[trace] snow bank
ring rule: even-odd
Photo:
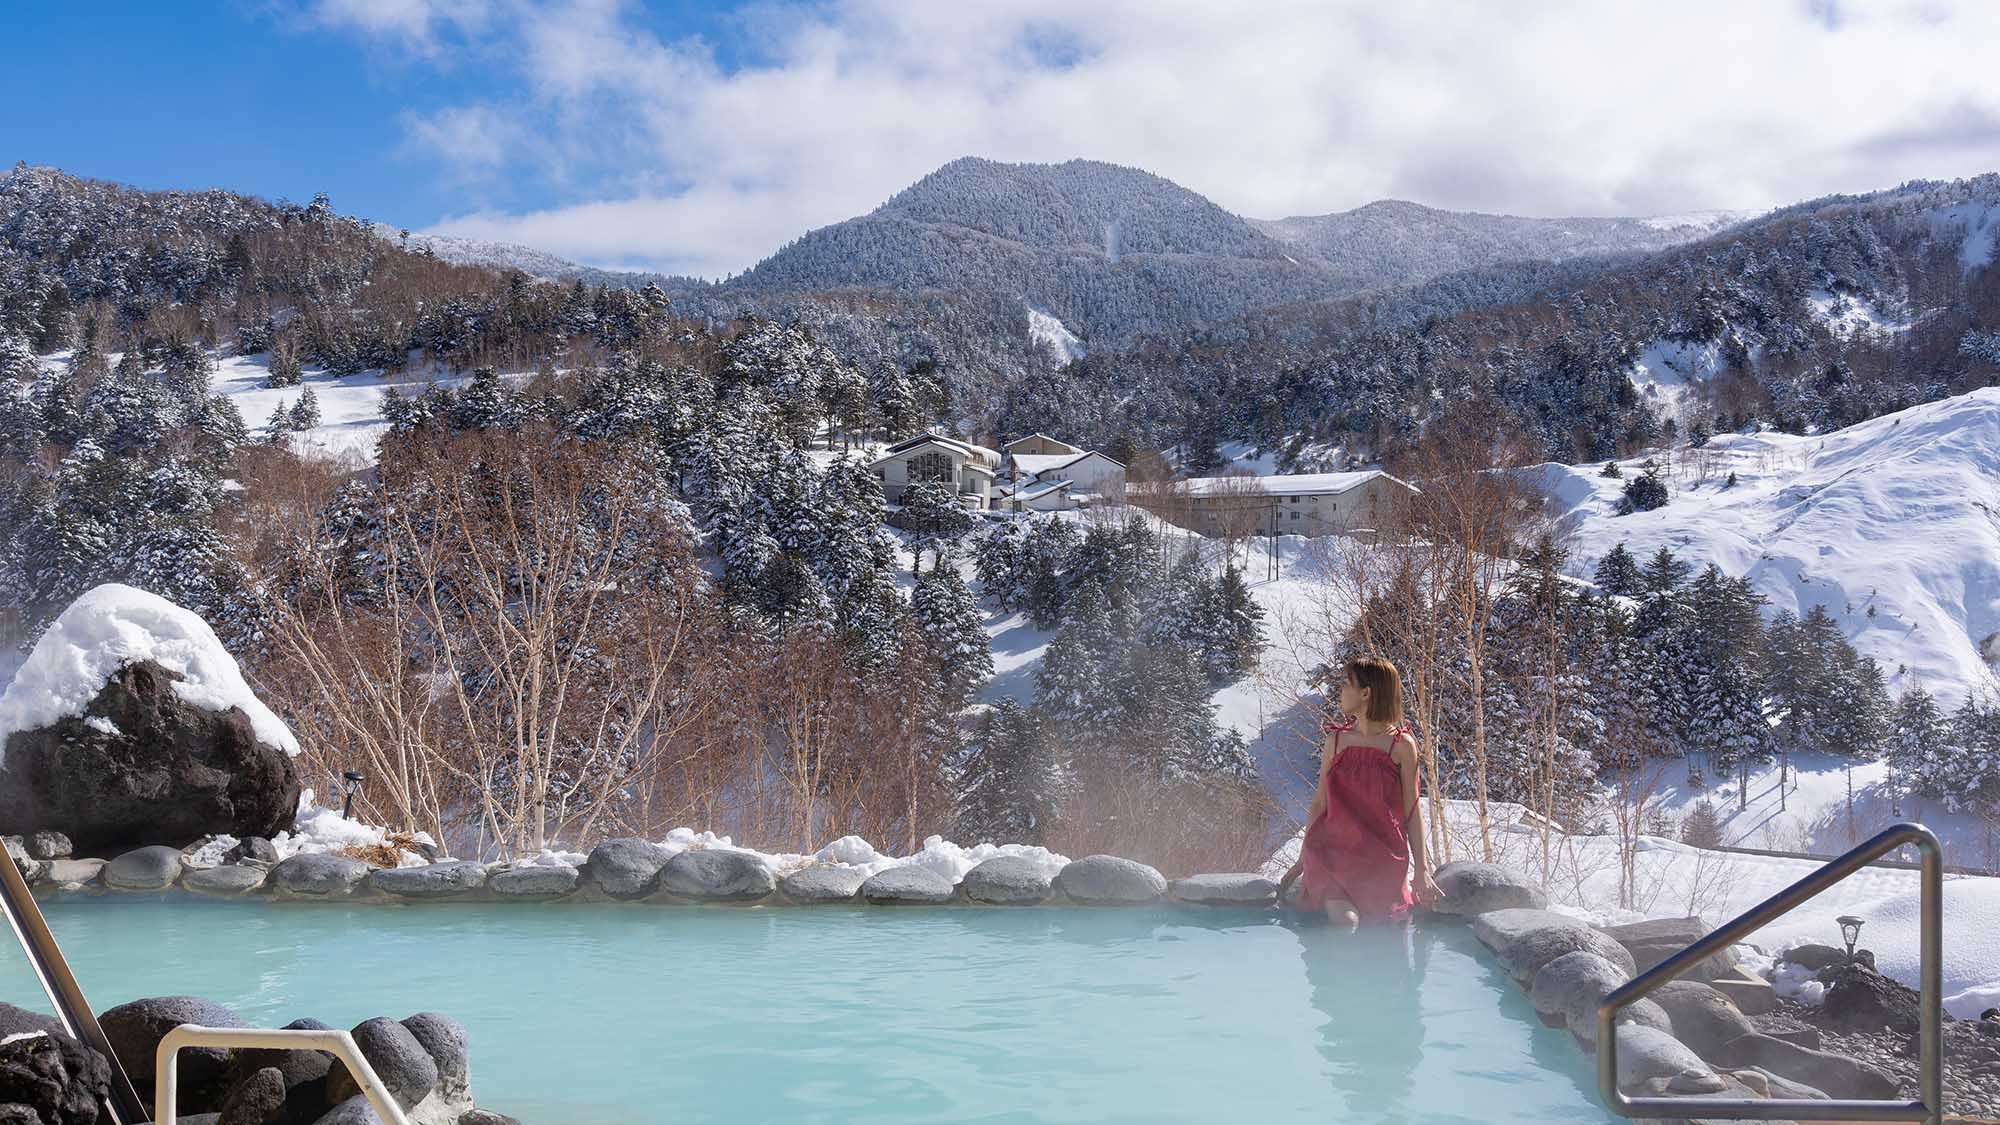
[[[377,847],[391,844],[387,829],[344,818],[338,809],[321,807],[316,802],[314,789],[307,789],[302,792],[293,828],[272,838],[271,842],[281,860],[300,854],[335,852],[348,847]],[[429,862],[422,855],[408,851],[399,851],[399,866],[420,866]],[[436,843],[428,834],[419,832],[410,837],[419,843],[432,844]]]
[[[682,827],[674,830],[659,844],[673,854],[692,849],[726,849],[757,857],[779,877],[810,866],[832,866],[859,870],[869,876],[894,868],[913,866],[935,872],[956,885],[977,864],[999,856],[1019,856],[1035,863],[1052,878],[1070,859],[1039,846],[979,844],[968,848],[945,840],[940,836],[928,836],[920,850],[908,856],[898,857],[883,854],[862,837],[849,835],[835,840],[813,853],[766,853],[736,846],[729,837]]]
[[[2000,997],[2000,879],[1969,877],[1946,879],[1944,886],[1945,927],[1943,985],[1946,1012],[1958,1018],[1975,1018]],[[1865,919],[1858,946],[1874,951],[1878,971],[1915,988],[1919,971],[1920,892],[1914,889],[1870,901],[1846,903],[1841,911]],[[1806,908],[1814,914],[1767,927],[1757,934],[1759,944],[1775,952],[1810,942],[1839,945],[1828,937],[1834,928],[1816,903]]]
[[[1041,309],[1029,305],[1027,312],[1030,339],[1051,349],[1061,363],[1068,363],[1083,358],[1087,353],[1086,344],[1057,317]]]
[[[182,701],[215,712],[239,706],[248,714],[257,738],[296,757],[300,746],[285,724],[258,700],[245,681],[238,666],[208,625],[193,613],[151,593],[120,584],[105,584],[88,591],[71,604],[40,639],[0,698],[0,750],[8,733],[42,727],[65,717],[80,716],[111,675],[126,664],[149,659],[184,677],[173,686]]]

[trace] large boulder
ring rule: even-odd
[[[1838,964],[1819,971],[1818,979],[1827,985],[1822,1007],[1823,1014],[1846,1028],[1859,1031],[1889,1030],[1914,1034],[1920,1025],[1921,997],[1914,989],[1878,973],[1859,961],[1851,964]]]
[[[84,716],[64,716],[47,725],[9,734],[0,771],[0,833],[61,832],[85,852],[103,852],[166,841],[177,844],[214,834],[270,836],[291,827],[300,795],[300,778],[291,757],[282,749],[259,740],[250,716],[241,707],[212,711],[182,699],[173,686],[183,677],[155,662],[146,659],[119,668],[86,707]]]
[[[43,860],[54,860],[71,858],[74,853],[73,844],[69,837],[59,831],[43,830],[29,835],[25,841],[27,850],[32,857]]]
[[[456,860],[418,866],[376,870],[369,877],[370,886],[378,892],[406,899],[427,900],[457,898],[470,894],[485,886],[488,877],[486,867],[478,862]]]
[[[1737,1067],[1759,1067],[1824,1092],[1834,1098],[1882,1100],[1894,1097],[1898,1088],[1897,1080],[1885,1070],[1843,1055],[1809,1048],[1759,1033],[1751,1033],[1728,1044],[1726,1065]]]
[[[676,898],[716,902],[749,902],[763,899],[777,889],[775,876],[761,858],[751,853],[723,848],[704,848],[680,852],[665,863],[659,872],[659,890]]]
[[[106,1060],[80,1042],[62,1033],[49,1033],[0,1044],[0,1107],[17,1107],[28,1112],[16,1120],[51,1125],[83,1125],[99,1121],[99,1102],[110,1094],[110,1070]]]
[[[1732,1064],[1736,1059],[1727,1047],[1738,1038],[1758,1031],[1753,1022],[1725,994],[1703,982],[1674,979],[1656,988],[1648,995],[1669,1015],[1675,1035],[1704,1059],[1717,1064]]]
[[[350,1032],[362,1054],[401,1108],[407,1112],[430,1093],[439,1082],[439,1070],[429,1051],[410,1029],[389,1017],[376,1017],[355,1026]],[[327,1089],[328,1100],[338,1102],[360,1095],[360,1087],[346,1066],[337,1063],[329,1073]]]
[[[112,1049],[135,1087],[150,1099],[156,1075],[156,1054],[160,1041],[174,1028],[184,1024],[237,1029],[248,1026],[234,1011],[218,1003],[197,997],[172,996],[140,999],[106,1010],[98,1020]],[[192,1114],[219,1110],[227,1091],[229,1052],[222,1048],[187,1048],[180,1052],[180,1106]]]
[[[497,896],[510,899],[551,899],[569,894],[578,886],[581,876],[577,868],[564,864],[531,864],[492,871],[488,878],[488,888]]]
[[[1053,880],[1045,865],[1021,856],[998,856],[983,861],[966,873],[960,884],[961,890],[969,901],[991,905],[1035,905],[1047,901],[1053,893]]]
[[[1512,869],[1493,864],[1473,861],[1455,861],[1438,867],[1433,878],[1441,893],[1438,900],[1430,908],[1433,913],[1467,917],[1508,908],[1545,909],[1548,904],[1547,894],[1528,877]]]
[[[141,848],[120,855],[105,865],[100,874],[101,881],[110,889],[130,891],[157,891],[171,887],[183,872],[182,854],[175,848],[155,845]]]
[[[797,903],[810,904],[851,901],[869,877],[864,869],[838,864],[815,864],[787,874],[778,884],[787,900]]]
[[[400,1021],[431,1057],[438,1074],[434,1095],[461,1113],[471,1108],[468,1041],[465,1029],[456,1019],[438,1012],[422,1012]]]
[[[235,897],[261,889],[269,874],[265,868],[243,864],[228,864],[219,867],[188,871],[182,875],[181,886],[188,891],[218,897]]]
[[[1604,998],[1631,978],[1621,967],[1596,953],[1578,950],[1552,960],[1535,973],[1530,990],[1531,1001],[1545,1024],[1567,1028],[1582,1043],[1594,1047],[1597,1037],[1597,1011]],[[1671,1033],[1672,1023],[1656,1003],[1643,998],[1620,1009],[1617,1024],[1636,1023]]]
[[[645,896],[656,887],[660,870],[670,856],[663,847],[638,838],[622,837],[604,840],[592,850],[586,862],[584,872],[591,882],[608,896],[619,899],[633,899]]]
[[[1581,950],[1601,955],[1630,976],[1635,970],[1632,956],[1619,942],[1585,923],[1551,911],[1517,908],[1488,912],[1474,918],[1474,934],[1494,952],[1516,982],[1527,986],[1543,966],[1563,955]]]
[[[1653,919],[1605,927],[1603,932],[1621,943],[1634,956],[1635,971],[1643,972],[1681,951],[1708,934],[1710,928],[1698,917]],[[1736,963],[1733,951],[1726,949],[1700,961],[1688,971],[1683,978],[1705,981],[1729,973]]]
[[[89,884],[98,880],[107,861],[95,858],[63,859],[47,861],[45,876],[48,881],[58,886],[66,886],[72,883]]]
[[[268,875],[268,883],[286,894],[310,897],[336,897],[348,894],[368,876],[371,869],[364,861],[328,853],[302,853],[284,860],[274,867]]]
[[[62,1023],[54,1016],[22,1008],[0,1000],[0,1038],[39,1032],[62,1033]]]
[[[330,1071],[337,1065],[331,1053],[315,1050],[285,1050],[266,1048],[243,1048],[232,1052],[229,1087],[231,1096],[240,1084],[259,1080],[254,1077],[267,1068],[281,1073],[286,1091],[282,1110],[274,1119],[282,1125],[311,1125],[327,1108],[326,1085]],[[301,1018],[285,1025],[286,1030],[331,1030],[329,1025],[311,1018]]]
[[[259,1125],[274,1121],[284,1110],[288,1093],[284,1072],[275,1066],[261,1068],[232,1083],[227,1090],[220,1113],[220,1120],[232,1123],[241,1122]]]
[[[1272,905],[1275,901],[1277,890],[1275,883],[1254,873],[1222,873],[1218,874],[1200,874],[1175,880],[1170,885],[1170,895],[1176,901],[1198,905],[1254,907]]]
[[[1638,1092],[1650,1081],[1663,1080],[1677,1093],[1711,1093],[1721,1088],[1714,1071],[1700,1057],[1670,1034],[1648,1026],[1633,1023],[1619,1026],[1617,1030],[1617,1084],[1627,1094]]]
[[[884,870],[866,880],[860,890],[860,897],[872,905],[935,905],[949,903],[956,899],[956,889],[950,880],[935,871],[912,865],[905,865]]]
[[[1055,889],[1073,902],[1088,905],[1141,905],[1156,902],[1167,892],[1167,880],[1154,868],[1128,859],[1107,855],[1093,855],[1074,860],[1063,867],[1054,880]]]

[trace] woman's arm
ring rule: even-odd
[[[1406,734],[1398,737],[1395,747],[1394,759],[1399,768],[1402,798],[1407,811],[1405,825],[1413,865],[1412,888],[1418,901],[1427,907],[1437,900],[1440,892],[1432,879],[1426,848],[1427,843],[1422,820],[1416,743],[1413,738]]]

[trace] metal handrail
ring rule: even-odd
[[[343,1030],[214,1028],[184,1023],[167,1032],[159,1045],[156,1058],[155,1106],[158,1111],[155,1125],[176,1125],[178,1119],[177,1096],[179,1050],[192,1047],[242,1047],[287,1050],[324,1050],[335,1054],[348,1068],[378,1118],[387,1125],[410,1125],[398,1103],[361,1051],[349,1032]]]
[[[1898,822],[1610,993],[1598,1007],[1598,1073],[1600,1093],[1608,1108],[1625,1117],[1846,1120],[1851,1121],[1920,1121],[1938,1125],[1943,1116],[1942,1024],[1942,850],[1935,835],[1921,824]],[[1677,1097],[1627,1097],[1618,1086],[1616,1018],[1618,1011],[1844,879],[1879,856],[1906,845],[1917,846],[1923,863],[1920,878],[1920,1100],[1912,1101],[1849,1099],[1752,1099]]]
[[[110,1106],[113,1125],[139,1125],[150,1118],[74,977],[29,888],[11,856],[0,856],[0,905],[67,1034],[99,1052],[110,1069]]]

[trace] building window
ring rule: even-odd
[[[1297,496],[1292,496],[1288,498],[1288,502],[1292,504],[1298,504],[1301,499]]]
[[[1301,518],[1301,513],[1297,511],[1290,512],[1290,518],[1293,520],[1297,520]]]
[[[937,452],[925,452],[911,459],[909,465],[909,479],[913,481],[932,481],[951,482],[955,480],[951,459],[948,455]]]

